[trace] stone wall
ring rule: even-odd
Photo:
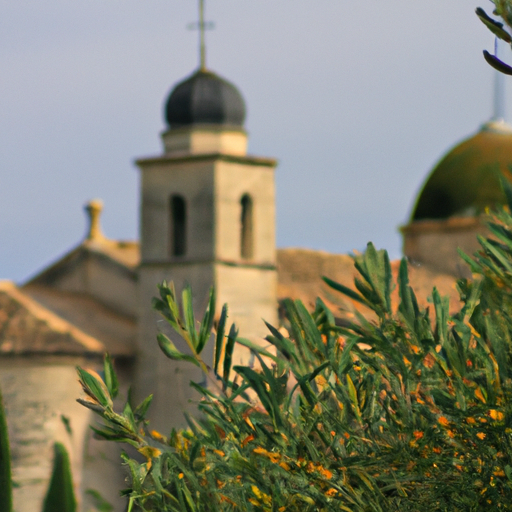
[[[454,217],[444,220],[434,220],[416,221],[401,228],[404,240],[403,249],[404,254],[414,263],[426,265],[437,271],[459,277],[464,276],[469,276],[469,268],[462,262],[458,252],[459,248],[467,254],[471,255],[480,248],[477,239],[478,234],[485,235],[487,231],[481,218],[469,217]]]

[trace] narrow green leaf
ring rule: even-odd
[[[510,255],[497,246],[495,241],[491,240],[487,240],[482,237],[478,237],[480,243],[485,250],[510,274],[512,274],[512,261],[509,259]]]
[[[113,512],[114,508],[108,501],[104,499],[102,495],[96,490],[92,489],[86,489],[85,494],[91,497],[94,502],[94,506],[97,512]]]
[[[372,288],[377,294],[381,302],[382,306],[387,314],[391,313],[391,301],[390,297],[392,276],[389,258],[387,251],[383,250],[377,251],[374,245],[371,242],[367,244],[367,249],[363,257],[363,260],[366,266],[369,278],[368,281]]]
[[[440,344],[444,346],[448,339],[448,328],[449,306],[449,302],[447,297],[441,297],[437,289],[438,288],[434,288],[432,293],[432,297],[436,313],[436,332],[439,339]]]
[[[210,338],[213,326],[215,314],[216,302],[216,298],[215,289],[212,287],[210,290],[209,301],[202,320],[199,333],[198,339],[198,343],[196,352],[200,354],[207,342]]]
[[[198,335],[196,329],[196,324],[193,306],[192,292],[190,286],[186,285],[182,292],[182,299],[183,317],[184,317],[186,333],[187,333],[192,344],[192,349],[198,354]]]
[[[333,314],[322,299],[319,297],[317,297],[315,305],[317,309],[321,310],[325,315],[327,323],[332,326],[336,325],[335,324],[335,319]]]
[[[99,375],[91,370],[85,370],[77,366],[77,370],[81,384],[86,394],[97,401],[101,405],[110,409],[114,406],[108,390],[104,382]]]
[[[152,393],[138,405],[134,412],[134,415],[137,420],[141,420],[145,418],[147,413],[147,411],[152,401],[153,397]]]
[[[191,362],[200,368],[200,364],[194,356],[181,353],[174,344],[167,336],[162,333],[157,333],[157,340],[160,348],[165,355],[170,359],[179,361],[179,360]]]
[[[323,351],[325,347],[322,338],[321,334],[311,314],[300,300],[295,300],[295,309],[302,328],[305,334],[304,338],[310,347],[318,350]]]
[[[117,377],[115,371],[113,367],[113,362],[109,354],[106,352],[104,359],[104,367],[105,383],[111,397],[115,399],[118,394],[119,388]]]
[[[326,361],[323,363],[312,372],[300,378],[290,392],[289,391],[288,398],[287,407],[288,409],[292,399],[295,391],[298,387],[302,387],[305,383],[309,383],[326,368],[329,367],[330,363],[329,361]]]
[[[95,402],[93,402],[79,398],[75,400],[80,404],[89,409],[101,415],[105,414],[105,407]]]
[[[494,20],[488,16],[482,8],[478,7],[475,11],[478,17],[494,35],[508,43],[512,43],[512,38],[510,34],[505,30],[503,24]]]
[[[278,363],[282,360],[278,357],[259,345],[245,338],[241,338],[237,336],[236,339],[237,344],[244,346],[250,349],[256,353],[269,358],[273,360]]]
[[[165,301],[167,306],[162,313],[164,317],[173,328],[177,332],[181,334],[183,331],[183,327],[180,318],[179,306],[176,298],[176,294],[173,282],[168,285],[165,281],[160,285],[158,286],[162,300]]]
[[[137,426],[133,412],[129,402],[126,402],[123,409],[123,415],[126,420],[128,420],[130,426],[133,431],[137,431]]]
[[[358,293],[351,289],[324,276],[322,278],[326,284],[335,290],[360,303],[370,308],[371,306],[364,297],[358,294]]]
[[[251,387],[256,393],[263,407],[273,419],[279,416],[278,412],[274,410],[274,404],[265,385],[265,381],[260,374],[248,367],[242,366],[235,366],[234,370],[241,375],[250,383]]]
[[[226,384],[229,380],[229,376],[231,368],[232,363],[232,359],[235,342],[238,336],[238,330],[234,324],[232,324],[230,330],[227,341],[225,345],[224,353],[223,372],[224,390],[226,386]]]
[[[361,419],[359,404],[358,400],[357,391],[351,377],[347,373],[346,377],[347,387],[350,400],[352,402],[354,414],[359,422]]]
[[[216,337],[215,341],[214,364],[214,370],[215,374],[218,374],[218,368],[221,356],[224,348],[225,342],[225,327],[227,318],[228,308],[227,304],[223,304],[222,310],[220,318],[218,323]]]
[[[299,356],[296,345],[291,341],[283,336],[278,330],[269,323],[265,322],[266,325],[272,334],[272,336],[267,336],[266,340],[276,347],[276,348],[286,359],[290,360],[290,359],[297,363],[299,362]]]

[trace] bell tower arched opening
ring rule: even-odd
[[[186,253],[186,233],[187,215],[186,200],[180,195],[172,195],[170,199],[170,256],[184,256]]]
[[[251,259],[253,256],[254,243],[253,236],[253,200],[249,194],[244,194],[242,197],[240,202],[241,206],[241,242],[240,253],[242,259]]]

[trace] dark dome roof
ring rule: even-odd
[[[167,101],[165,112],[166,120],[170,128],[178,128],[198,124],[220,125],[242,127],[245,119],[245,103],[240,93],[234,85],[213,73],[204,69],[200,69],[174,87]]]
[[[429,219],[445,219],[452,216],[475,216],[483,212],[485,208],[507,203],[499,182],[500,172],[512,182],[512,127],[503,122],[491,122],[484,125],[479,132],[456,146],[445,155],[436,166],[425,183],[418,197],[410,221]]]

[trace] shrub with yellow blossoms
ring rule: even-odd
[[[97,434],[109,440],[133,445],[142,456],[142,460],[124,454],[131,486],[124,492],[131,506],[144,511],[204,512],[209,511],[430,511],[512,510],[512,216],[504,209],[488,219],[492,238],[480,238],[481,250],[473,257],[463,256],[471,268],[474,278],[457,282],[462,308],[451,315],[447,299],[433,289],[430,308],[421,309],[409,284],[407,263],[403,260],[397,280],[393,282],[388,255],[369,244],[366,253],[353,259],[359,274],[353,290],[325,279],[334,289],[363,305],[371,315],[360,314],[340,327],[320,298],[312,312],[299,301],[285,301],[285,329],[270,328],[267,340],[274,350],[263,350],[238,337],[235,326],[227,329],[227,310],[225,306],[211,341],[215,305],[213,291],[202,322],[193,320],[190,290],[185,290],[180,304],[172,285],[162,284],[153,306],[188,343],[189,353],[180,353],[170,339],[160,334],[158,341],[166,357],[189,360],[215,379],[215,386],[193,385],[201,396],[196,419],[190,418],[188,430],[160,433],[153,431],[145,418],[150,398],[135,408],[128,402],[122,411],[116,411],[112,402],[118,386],[111,362],[106,358],[104,377],[79,368],[80,379],[88,398],[81,402],[102,417],[102,425],[95,427]],[[231,355],[236,342],[252,349],[257,366],[231,366]],[[201,357],[207,343],[216,344],[212,368]],[[391,291],[397,286],[400,298],[397,310],[391,306]],[[511,185],[504,184],[508,197],[512,198]]]

